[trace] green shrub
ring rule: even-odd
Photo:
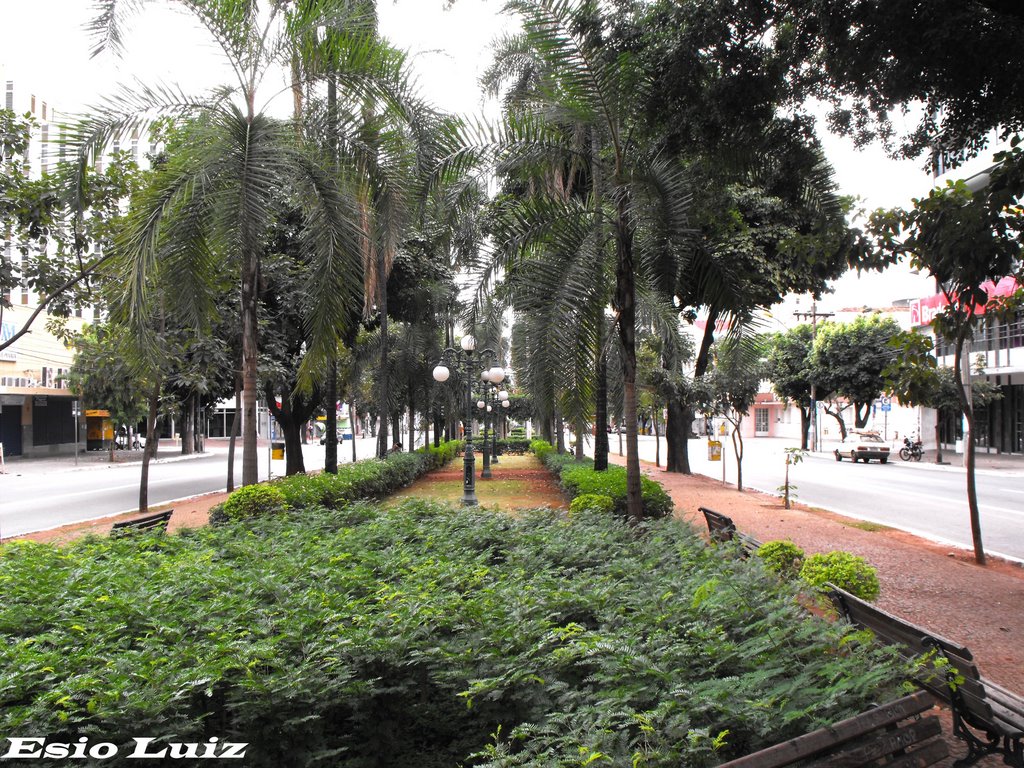
[[[535,439],[530,442],[529,447],[530,451],[536,455],[538,459],[544,462],[547,456],[556,453],[553,445],[545,440]]]
[[[811,587],[818,588],[829,582],[865,600],[873,601],[878,597],[880,589],[876,569],[867,563],[863,558],[844,551],[833,551],[826,553],[817,553],[807,558],[799,572],[800,579]]]
[[[517,438],[513,437],[508,437],[497,440],[497,444],[499,451],[499,455],[521,455],[530,451],[531,447],[531,442],[522,437]]]
[[[436,447],[432,446],[409,453],[392,453],[385,460],[371,459],[338,466],[337,474],[321,473],[312,476],[296,475],[277,481],[275,485],[283,495],[288,506],[294,509],[308,509],[322,507],[335,509],[357,500],[381,498],[409,484],[427,471],[438,468],[452,460],[461,449],[462,441],[448,441]]]
[[[277,486],[270,484],[253,484],[238,489],[231,493],[223,504],[222,512],[226,520],[236,521],[277,514],[285,511],[288,507],[285,496]]]
[[[605,514],[610,514],[614,509],[614,502],[612,498],[606,495],[596,494],[584,494],[574,498],[570,504],[569,511],[569,515],[573,516],[585,511],[593,511]]]
[[[786,540],[777,540],[767,542],[760,546],[756,553],[764,562],[767,568],[785,578],[790,579],[797,578],[804,561],[804,551],[792,541]]]
[[[610,466],[604,471],[595,471],[591,461],[566,463],[560,470],[560,483],[567,494],[573,498],[583,494],[598,494],[607,496],[613,499],[615,513],[625,518],[627,510],[626,469],[619,466]],[[660,518],[672,514],[673,504],[670,497],[658,483],[646,477],[641,477],[641,490],[643,506],[643,517],[648,518]]]

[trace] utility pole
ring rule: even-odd
[[[819,449],[817,417],[816,383],[812,378],[810,392],[810,415],[811,437],[811,451],[816,453]],[[817,319],[832,317],[835,313],[828,313],[818,312],[816,306],[816,300],[812,298],[812,307],[810,312],[805,312],[795,311],[793,315],[802,320],[810,319],[812,324],[812,347],[816,337]]]

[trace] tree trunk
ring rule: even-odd
[[[737,421],[733,423],[733,430],[732,439],[734,447],[734,452],[737,462],[737,490],[742,492],[743,488],[742,472],[743,444],[742,437],[740,433],[740,426],[742,422],[742,415]]]
[[[232,421],[231,432],[229,442],[227,477],[227,486],[226,490],[230,493],[234,490],[234,461],[236,441],[241,425],[241,383],[236,375],[235,392],[235,410]]]
[[[348,401],[351,427],[352,449],[352,461],[354,464],[357,460],[356,437],[356,426],[358,419],[353,400]],[[362,429],[360,429],[360,434],[362,434]]]
[[[148,512],[148,487],[150,460],[156,455],[159,439],[156,432],[156,423],[158,415],[161,380],[158,376],[148,400],[148,408],[146,426],[146,445],[143,451],[140,477],[139,506],[140,513]]]
[[[808,451],[809,441],[810,419],[810,410],[809,406],[806,408],[801,405],[798,405],[800,411],[801,425],[801,450]]]
[[[975,558],[977,565],[986,565],[986,560],[982,538],[980,522],[980,513],[978,504],[975,471],[974,416],[972,404],[969,400],[963,377],[962,362],[964,337],[961,333],[957,340],[954,363],[954,370],[961,410],[966,424],[966,432],[964,436],[965,466],[968,505]]]
[[[556,449],[559,454],[565,453],[564,426],[562,418],[560,413],[556,411],[554,428],[555,432],[555,439]]]
[[[661,466],[660,461],[660,437],[657,413],[656,408],[653,415],[653,420],[654,434],[656,439],[655,448],[656,467],[660,469]]]
[[[585,419],[580,418],[577,422],[576,427],[577,438],[574,453],[576,459],[581,461],[585,459],[584,448],[586,425]]]
[[[667,404],[667,418],[665,431],[666,443],[666,471],[688,474],[692,474],[688,459],[688,435],[689,431],[686,425],[687,414],[692,412],[682,406],[676,398],[670,398]]]
[[[325,429],[325,458],[324,471],[333,474],[337,474],[338,466],[337,413],[338,388],[337,383],[337,360],[333,357],[328,366],[324,404],[326,414]]]
[[[595,396],[595,433],[594,456],[594,470],[599,471],[605,471],[608,467],[609,441],[608,436],[608,397],[607,374],[607,356],[603,349],[604,343],[599,341],[601,352],[597,361],[597,384]]]
[[[616,202],[616,279],[614,304],[618,314],[618,323],[621,351],[624,398],[624,416],[626,431],[626,484],[627,516],[633,523],[639,523],[643,516],[643,508],[637,432],[636,342],[635,272],[633,248],[633,231],[630,217],[628,196],[625,189],[620,187]]]
[[[195,451],[195,432],[196,410],[195,404],[196,394],[192,391],[186,400],[185,406],[183,410],[183,428],[182,432],[181,453],[184,455],[192,455]]]
[[[409,451],[413,451],[416,446],[416,404],[413,399],[413,388],[409,387]],[[426,444],[425,439],[423,444]]]
[[[244,249],[244,262],[241,291],[242,363],[243,386],[242,391],[243,435],[242,486],[258,483],[257,443],[258,330],[257,317],[257,289],[259,266],[255,243],[250,241]]]
[[[935,464],[943,464],[943,458],[941,442],[941,412],[936,408],[935,440],[936,444],[936,449]]]

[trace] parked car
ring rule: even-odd
[[[876,460],[883,464],[887,463],[890,451],[889,445],[875,432],[849,432],[839,447],[833,452],[837,461],[841,461],[844,457],[848,457],[854,462],[861,460],[867,463],[872,460]]]

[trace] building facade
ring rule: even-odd
[[[73,351],[47,329],[48,314],[43,312],[31,322],[28,332],[0,351],[0,442],[5,457],[45,455],[74,452],[76,445],[84,445],[85,419],[78,416],[76,399],[68,387],[65,377],[73,359]],[[59,116],[51,105],[30,92],[18,91],[15,81],[0,75],[3,86],[3,108],[19,116],[30,115],[34,122],[27,151],[21,160],[30,178],[36,179],[53,170],[61,159],[61,152],[53,143],[60,135]],[[4,293],[0,311],[0,342],[8,342],[29,322],[38,305],[38,298],[24,280],[21,285]],[[0,257],[21,268],[34,256],[17,242],[9,231],[0,231]],[[68,321],[69,330],[79,331],[85,321],[98,316],[98,310],[81,306]]]

